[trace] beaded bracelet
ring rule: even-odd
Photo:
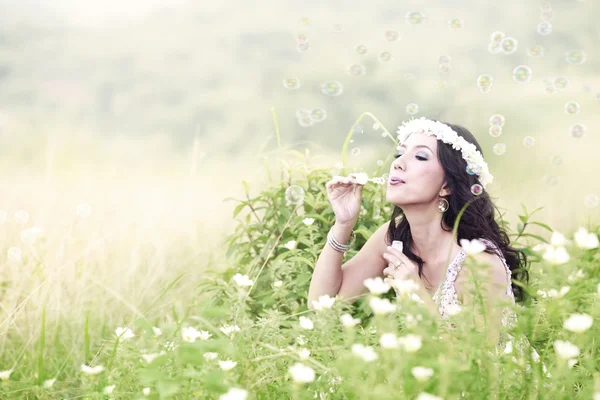
[[[333,225],[327,236],[327,243],[335,250],[341,253],[344,253],[352,247],[355,240],[355,235],[354,231],[352,231],[349,244],[345,245],[340,244],[335,238],[333,234]]]

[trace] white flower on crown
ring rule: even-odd
[[[435,135],[438,140],[451,145],[454,150],[460,150],[463,159],[471,166],[478,176],[481,184],[484,188],[489,184],[493,182],[493,177],[489,171],[488,165],[484,160],[482,154],[477,150],[475,145],[466,141],[447,125],[438,121],[433,121],[421,116],[421,118],[409,120],[398,127],[398,138],[400,145],[404,143],[410,134],[416,132],[423,133],[430,136]]]

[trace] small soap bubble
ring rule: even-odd
[[[489,125],[496,125],[502,127],[504,126],[505,122],[505,118],[503,115],[499,114],[495,114],[491,116],[489,120]]]
[[[81,203],[76,206],[76,214],[78,217],[83,219],[87,218],[91,215],[92,209],[90,204],[85,203]]]
[[[567,52],[565,56],[566,60],[571,64],[578,65],[582,64],[586,61],[587,57],[586,53],[584,51],[580,50],[572,50],[568,52]]]
[[[557,156],[553,156],[551,162],[555,165],[561,165],[563,161],[562,157],[559,155],[555,155]]]
[[[408,12],[405,16],[407,23],[415,25],[419,24],[423,24],[426,20],[426,15],[421,12],[417,11],[410,11],[412,12]]]
[[[392,58],[391,54],[388,52],[382,52],[379,56],[379,60],[383,62],[386,62],[391,60]]]
[[[308,40],[307,36],[304,34],[298,34],[296,37],[296,41],[299,43],[306,43]]]
[[[292,185],[286,189],[285,196],[288,204],[296,205],[300,205],[304,202],[305,192],[303,188],[297,185]]]
[[[586,92],[591,92],[592,89],[590,84],[588,83],[584,83],[582,86],[583,91]]]
[[[448,20],[448,25],[453,29],[459,29],[463,27],[464,25],[464,21],[461,19],[457,18],[453,18],[453,19]]]
[[[388,136],[388,132],[385,132],[385,131],[381,133],[381,136],[384,138]]]
[[[544,21],[550,21],[553,17],[553,11],[551,10],[549,11],[541,11],[540,16],[540,18]]]
[[[518,45],[518,41],[514,38],[510,37],[506,37],[502,40],[501,44],[502,52],[505,54],[510,54],[514,53],[517,49]]]
[[[471,186],[471,192],[472,194],[477,196],[482,194],[484,190],[482,186],[479,184],[475,184]]]
[[[310,119],[314,122],[320,122],[326,119],[327,114],[325,110],[321,108],[313,108],[310,112]]]
[[[497,31],[492,33],[490,38],[491,42],[496,42],[494,43],[500,44],[505,37],[505,33],[500,31]]]
[[[552,175],[546,176],[546,174],[543,178],[544,182],[549,186],[554,186],[558,184],[559,182],[559,178],[556,176]]]
[[[303,52],[308,50],[310,48],[310,44],[307,42],[303,42],[305,43],[298,43],[297,45],[297,49],[299,52]]]
[[[501,126],[496,125],[492,125],[491,127],[490,125],[489,132],[490,136],[496,138],[500,136],[502,134],[503,130]]]
[[[397,41],[399,38],[400,37],[398,32],[393,30],[387,30],[389,31],[385,31],[385,36],[386,40],[391,41]]]
[[[493,149],[494,154],[499,155],[504,155],[506,151],[506,145],[503,143],[496,143],[498,144],[494,144]]]
[[[406,107],[406,111],[409,115],[413,115],[418,113],[419,111],[419,105],[415,103],[409,103]]]
[[[470,175],[476,175],[480,173],[480,167],[475,164],[468,164],[466,168],[466,172]]]
[[[481,92],[486,93],[490,91],[493,84],[494,80],[492,76],[487,74],[483,74],[477,77],[477,86],[480,88]]]
[[[377,162],[377,166],[378,166],[380,167],[384,165],[384,161],[382,160],[378,160]]]
[[[361,55],[362,55],[366,54],[368,50],[366,46],[361,44],[359,44],[354,47],[355,52]]]
[[[447,82],[445,81],[437,81],[436,83],[436,87],[441,89],[445,89],[447,86]]]
[[[378,130],[380,128],[380,124],[376,122],[377,123],[374,123],[372,128],[374,129],[372,130]]]
[[[587,130],[586,126],[580,123],[576,123],[569,128],[569,133],[571,137],[576,138],[582,138],[585,134]]]
[[[362,125],[359,124],[357,125],[353,128],[353,132],[356,133],[362,134],[364,131],[364,129]]]
[[[297,109],[296,110],[296,117],[299,118],[310,117],[311,110],[306,108],[299,108]]]
[[[338,33],[342,32],[343,30],[343,26],[340,24],[334,24],[333,27],[333,32]]]
[[[600,201],[598,196],[594,194],[589,194],[584,197],[584,204],[589,208],[593,208],[597,207]]]
[[[343,87],[341,83],[337,81],[326,81],[328,82],[324,82],[321,86],[321,90],[325,95],[332,96],[337,96],[341,95],[343,91]]]
[[[523,145],[526,147],[533,147],[535,144],[535,138],[534,138],[530,136],[526,136],[523,140]]]
[[[354,156],[359,156],[361,152],[360,149],[361,148],[356,147],[351,150],[351,155]]]
[[[440,64],[445,63],[451,63],[451,57],[446,55],[441,55],[443,56],[440,56],[438,61]]]
[[[355,76],[362,76],[366,74],[366,70],[364,66],[365,65],[357,64],[353,64],[348,67],[348,71],[350,75]]]
[[[290,77],[283,80],[283,84],[284,88],[292,90],[297,89],[300,87],[300,80],[296,77]]]
[[[351,139],[349,142],[350,144],[354,143],[354,139]]]
[[[548,21],[541,21],[537,26],[537,33],[541,35],[545,36],[549,35],[552,31],[552,24]]]
[[[577,115],[580,111],[580,106],[578,102],[574,101],[570,101],[565,104],[564,109],[567,115],[573,115],[571,116]]]
[[[502,50],[500,43],[494,42],[490,42],[487,48],[489,53],[494,54],[499,54]]]
[[[528,49],[529,55],[535,57],[541,57],[544,55],[545,51],[545,50],[542,46],[538,45]]]
[[[389,173],[384,173],[382,176],[383,179],[387,182],[389,179]]]
[[[550,3],[548,2],[544,2],[541,7],[541,11],[545,12],[552,11],[552,7]]]
[[[309,25],[310,23],[310,21],[308,17],[302,17],[300,21],[301,24],[305,25]]]
[[[298,124],[302,127],[308,127],[313,125],[314,123],[310,116],[305,116],[301,117],[298,117],[297,120],[298,120]]]
[[[451,68],[451,64],[447,63],[442,63],[438,65],[440,66],[439,67],[440,71],[444,72],[444,73],[449,71]]]
[[[512,73],[513,75],[513,80],[517,83],[522,84],[530,82],[532,78],[532,69],[528,66],[526,65],[516,66]]]
[[[555,89],[559,90],[563,90],[567,88],[569,83],[569,80],[565,77],[559,77],[555,78],[553,85]]]

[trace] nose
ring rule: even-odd
[[[404,171],[405,169],[404,161],[402,156],[397,158],[393,161],[392,166],[394,170],[400,170]]]

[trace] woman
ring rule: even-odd
[[[398,137],[400,144],[390,169],[386,197],[395,206],[390,220],[379,228],[352,259],[341,265],[359,215],[363,185],[354,176],[333,178],[326,185],[329,198],[337,220],[329,233],[327,243],[319,257],[311,281],[308,297],[309,308],[314,309],[313,302],[323,295],[343,297],[352,301],[367,290],[363,283],[366,279],[385,275],[390,283],[411,278],[416,284],[415,291],[427,308],[440,318],[445,318],[475,301],[467,268],[461,268],[467,256],[466,247],[481,246],[484,251],[476,255],[477,260],[488,265],[483,295],[487,309],[495,318],[488,337],[497,343],[503,343],[500,333],[502,323],[507,324],[512,316],[507,308],[496,307],[503,301],[511,303],[524,300],[524,292],[511,279],[524,285],[528,283],[527,259],[524,253],[509,246],[509,237],[495,221],[493,204],[484,187],[493,181],[477,141],[469,131],[461,126],[421,118],[412,120],[400,127]],[[470,202],[460,219],[455,242],[452,237],[452,229],[461,209]]]

